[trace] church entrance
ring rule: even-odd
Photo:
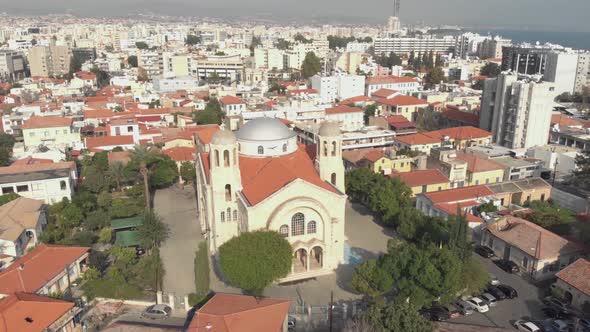
[[[308,256],[307,250],[303,249],[299,249],[294,253],[293,260],[293,272],[296,273],[307,272]]]
[[[321,247],[317,246],[313,248],[312,247],[311,251],[310,270],[314,270],[321,269],[323,266],[323,250]]]

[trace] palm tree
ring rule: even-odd
[[[157,249],[163,241],[164,241],[168,238],[170,231],[168,226],[162,222],[161,217],[152,211],[146,209],[143,215],[142,219],[142,223],[137,229],[141,245],[147,250],[150,251],[153,249]]]
[[[109,167],[108,173],[111,178],[116,182],[117,190],[117,191],[121,191],[121,182],[125,179],[125,175],[124,171],[125,167],[123,163],[119,161],[114,161]]]
[[[145,146],[136,145],[131,152],[131,159],[137,161],[139,165],[139,171],[143,178],[146,203],[146,208],[149,212],[150,208],[150,202],[149,179],[149,163],[153,156],[153,151],[149,148]]]

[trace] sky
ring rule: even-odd
[[[168,15],[224,17],[242,17],[246,16],[279,20],[296,19],[304,23],[326,21],[344,23],[368,23],[383,24],[392,11],[392,0],[297,0],[293,1],[279,0],[17,0],[0,0],[0,12],[4,11],[10,14],[40,14],[69,12],[84,16],[121,16],[129,14],[153,12]],[[421,22],[436,25],[458,25],[471,27],[590,32],[590,22],[587,17],[590,12],[590,0],[406,0],[402,0],[400,17],[405,25]]]

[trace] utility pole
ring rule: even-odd
[[[331,291],[331,297],[329,311],[329,331],[332,332],[333,330],[333,291]]]
[[[557,171],[557,167],[559,163],[557,156],[556,159],[554,166],[554,169],[552,181],[552,187],[553,187],[555,182]]]

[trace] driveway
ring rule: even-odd
[[[526,318],[534,320],[540,320],[545,318],[540,309],[544,306],[541,301],[545,294],[544,290],[528,282],[518,275],[508,273],[502,270],[495,265],[492,260],[483,258],[474,253],[475,258],[482,262],[488,271],[499,279],[500,283],[512,286],[518,293],[518,298],[511,300],[506,300],[498,302],[497,306],[491,309],[486,314],[476,313],[469,316],[463,316],[451,322],[465,323],[484,326],[510,328],[515,320]]]
[[[197,218],[197,212],[195,194],[193,186],[186,186],[184,189],[175,186],[165,189],[157,190],[154,199],[154,211],[162,217],[163,222],[170,227],[170,236],[162,245],[160,253],[166,272],[164,278],[163,287],[164,293],[173,293],[180,298],[195,291],[194,272],[194,258],[198,244],[202,239],[200,228]]]

